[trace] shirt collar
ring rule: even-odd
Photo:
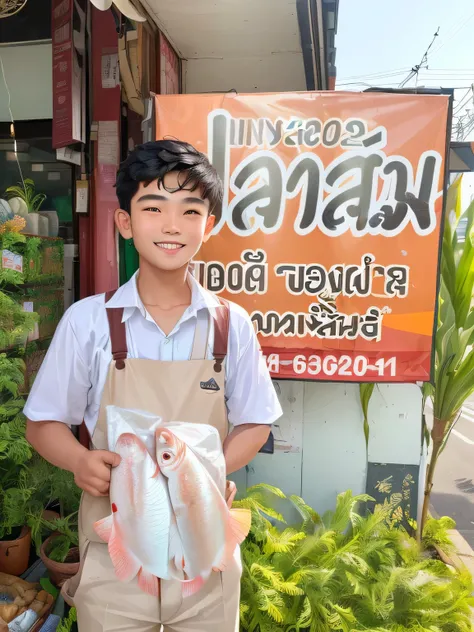
[[[106,308],[124,308],[122,323],[129,319],[137,308],[143,317],[147,317],[146,309],[142,302],[138,292],[137,283],[138,272],[136,272],[129,281],[116,290],[114,295],[106,304]],[[196,315],[199,310],[207,309],[215,319],[216,315],[216,308],[221,307],[217,298],[203,287],[199,283],[192,274],[188,272],[187,277],[187,281],[192,291],[191,303],[183,315],[183,319],[187,319]]]

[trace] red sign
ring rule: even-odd
[[[52,0],[52,30],[53,52],[53,148],[59,148],[81,141],[81,96],[82,74],[73,40],[73,22],[74,0]]]

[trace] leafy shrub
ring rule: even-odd
[[[331,630],[378,632],[384,630],[395,632],[471,632],[472,579],[468,572],[457,572],[431,556],[424,554],[414,539],[401,529],[391,529],[387,522],[388,513],[394,508],[380,506],[372,513],[358,511],[358,506],[372,499],[365,495],[355,496],[349,491],[339,495],[335,509],[321,517],[300,498],[294,496],[286,500],[300,513],[301,521],[297,526],[288,526],[275,507],[286,499],[281,491],[270,486],[260,485],[249,490],[245,498],[236,502],[236,506],[250,508],[253,518],[251,533],[242,547],[243,565],[241,608],[241,630],[247,632],[327,632]],[[446,537],[442,533],[445,526],[432,524],[428,529],[427,542]]]

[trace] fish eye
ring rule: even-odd
[[[167,461],[171,459],[171,454],[168,452],[164,452],[162,455],[163,460]]]

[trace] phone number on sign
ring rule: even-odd
[[[296,375],[302,375],[306,374],[312,377],[322,376],[326,377],[363,377],[370,373],[379,376],[389,376],[394,377],[396,373],[396,357],[380,358],[371,364],[366,356],[359,355],[355,356],[343,355],[338,357],[330,354],[324,356],[314,355],[297,355],[292,359],[280,359],[279,354],[271,354],[266,357],[267,364],[271,373],[277,374],[289,370]]]

